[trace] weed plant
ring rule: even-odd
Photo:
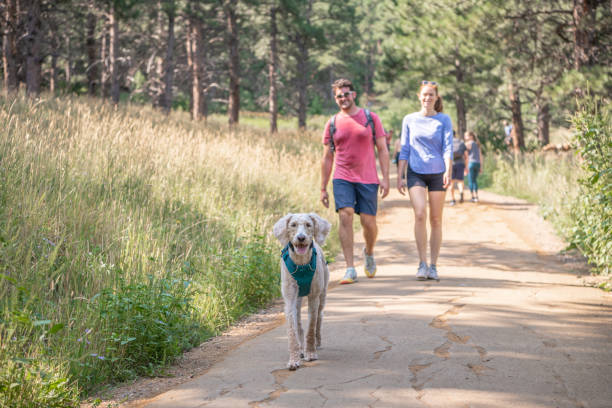
[[[273,223],[287,212],[316,211],[333,222],[333,210],[324,210],[319,204],[320,132],[284,131],[271,137],[266,130],[239,125],[231,129],[217,122],[192,122],[184,112],[164,116],[154,109],[124,105],[116,108],[95,100],[73,98],[29,100],[0,98],[0,237],[0,406],[64,407],[74,405],[79,398],[103,384],[151,374],[181,352],[220,331],[240,317],[279,296],[278,257],[280,249],[270,233]],[[339,248],[326,248],[331,254]]]

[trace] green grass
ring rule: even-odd
[[[184,113],[176,112],[167,117],[150,108],[122,105],[118,108],[83,98],[50,98],[35,102],[19,99],[0,99],[0,202],[0,406],[72,406],[82,396],[104,384],[153,373],[184,350],[227,327],[232,322],[278,296],[278,245],[269,233],[274,222],[287,212],[315,211],[334,223],[334,211],[322,209],[318,201],[321,150],[320,131],[285,131],[271,137],[264,126],[242,124],[231,130],[219,120],[195,123]],[[332,238],[326,252],[335,254],[337,243]],[[15,399],[27,394],[32,402],[24,404]]]
[[[581,172],[576,158],[573,153],[556,154],[552,153],[533,153],[519,156],[497,156],[491,165],[494,169],[491,175],[491,190],[503,194],[517,197],[538,204],[542,216],[551,222],[560,236],[567,240],[572,223],[572,206],[579,194],[579,188],[578,179]]]

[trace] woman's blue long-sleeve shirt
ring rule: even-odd
[[[399,160],[407,160],[409,165],[413,172],[421,174],[437,174],[445,172],[446,168],[444,159],[448,159],[452,158],[452,142],[453,132],[452,123],[450,117],[443,113],[438,113],[433,116],[425,116],[420,112],[415,112],[405,116],[402,125],[401,140],[402,148],[401,148]]]

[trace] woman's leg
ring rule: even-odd
[[[468,171],[468,180],[470,184],[470,192],[472,193],[472,197],[474,197],[474,192],[479,189],[478,188],[476,182],[476,177],[478,174],[478,170],[480,170],[474,167],[479,165],[479,163],[473,163],[475,162],[469,164]]]
[[[472,179],[473,181],[473,187],[476,198],[478,197],[478,185],[477,180],[480,170],[480,163],[472,163],[473,166],[470,167],[470,173],[474,172],[473,173]]]
[[[414,186],[408,189],[415,216],[415,225],[414,230],[417,249],[420,261],[426,263],[427,243],[427,229],[426,225],[427,213],[427,191],[425,187],[419,186]]]
[[[446,191],[429,191],[429,216],[431,229],[430,244],[430,248],[431,264],[436,265],[439,254],[442,240],[442,216],[444,205],[445,195]]]

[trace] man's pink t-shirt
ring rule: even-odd
[[[341,112],[336,115],[335,125],[336,131],[334,135],[335,155],[336,168],[332,178],[366,184],[379,184],[371,126],[367,125],[367,120],[364,109],[360,109],[358,113],[351,116]],[[375,114],[371,113],[375,127],[377,139],[386,137],[379,117]],[[329,131],[331,119],[326,124],[323,137],[323,143],[328,146],[330,139]]]

